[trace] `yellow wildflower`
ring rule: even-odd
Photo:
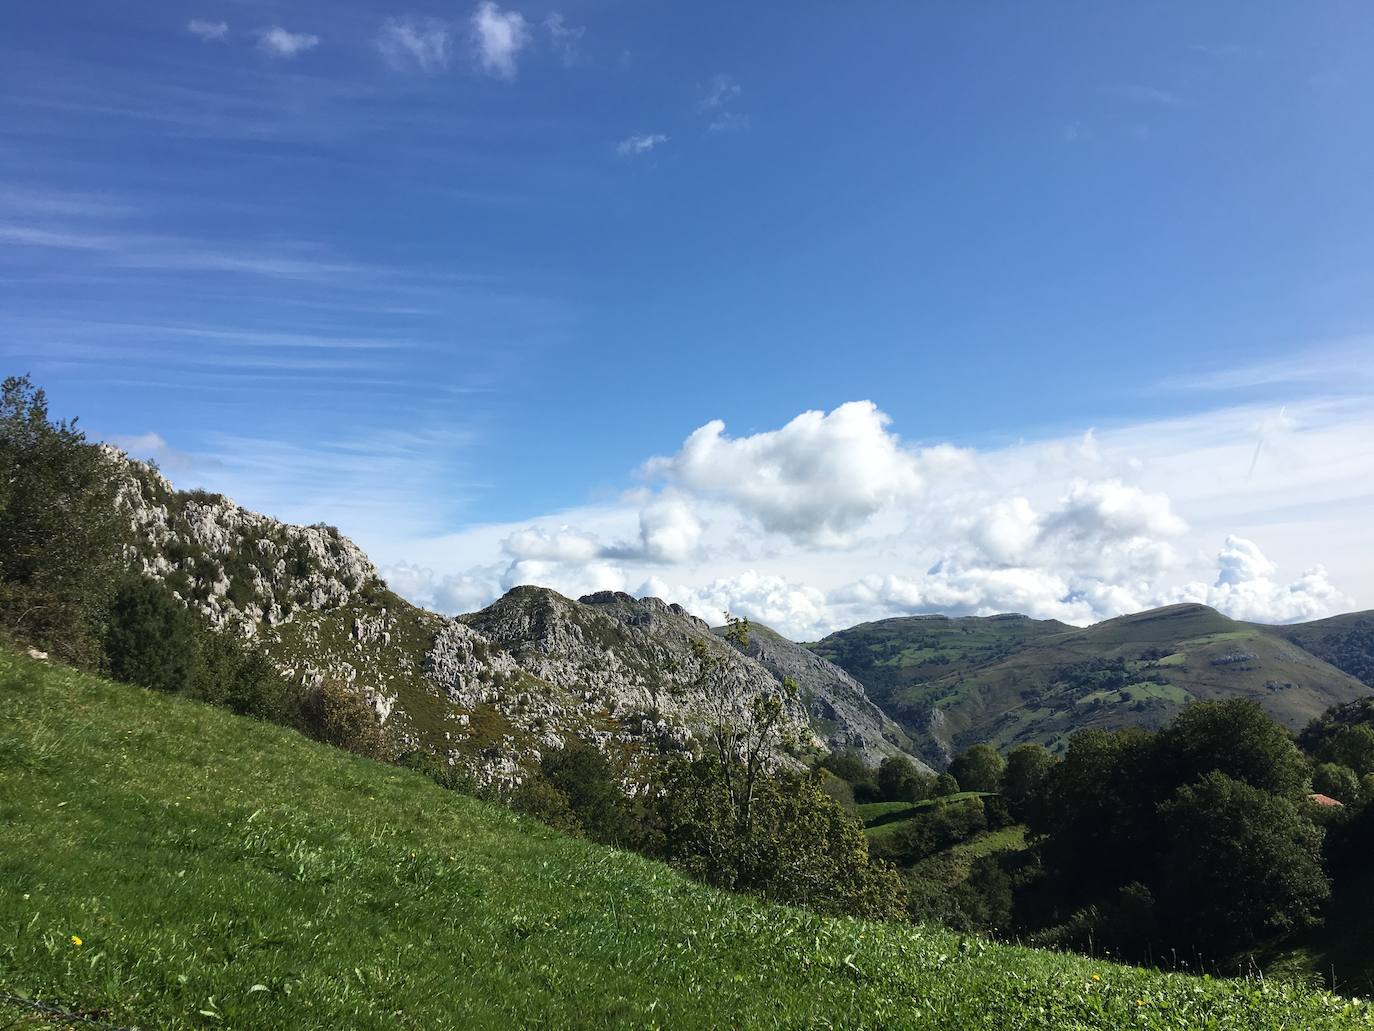
[[[1090,976],[1093,981],[1100,981],[1101,977],[1099,974],[1095,973]]]
[[[73,946],[78,947],[83,946],[83,939],[79,936],[74,934],[70,936],[70,940]]]

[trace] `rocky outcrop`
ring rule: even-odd
[[[702,664],[693,647],[695,641],[714,668],[709,676],[721,678],[742,698],[778,689],[778,678],[713,635],[705,622],[656,598],[636,599],[626,594],[603,592],[574,601],[545,588],[518,587],[484,610],[459,618],[508,655],[529,675],[573,695],[614,721],[622,728],[617,737],[646,740],[671,747],[685,747],[701,721],[703,707]],[[784,718],[792,737],[804,747],[819,747],[822,743],[811,733],[806,711],[800,700],[789,701]]]
[[[358,592],[379,583],[375,568],[357,546],[331,526],[293,526],[245,509],[224,496],[202,492],[179,492],[155,469],[108,448],[122,474],[118,503],[128,516],[136,541],[127,557],[135,568],[166,583],[192,608],[200,612],[217,628],[227,628],[250,638],[264,625],[273,626],[290,620],[297,612],[338,608],[348,604]]]
[[[925,772],[934,772],[908,751],[910,744],[906,734],[869,699],[862,685],[846,672],[820,656],[761,625],[750,624],[747,644],[741,651],[780,680],[789,677],[797,683],[814,731],[830,750],[854,750],[871,766],[890,756],[905,756]],[[723,627],[715,632],[723,636]]]

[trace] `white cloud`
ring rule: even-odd
[[[585,26],[569,26],[561,13],[552,12],[544,20],[543,25],[550,38],[551,45],[560,58],[565,67],[573,67],[581,58],[581,44],[586,32]]]
[[[279,26],[275,26],[260,32],[258,40],[258,48],[264,53],[274,57],[289,58],[294,57],[311,49],[319,44],[319,36],[306,33],[293,33]]]
[[[746,114],[735,112],[720,112],[708,125],[708,132],[720,134],[742,132],[747,131],[751,125],[751,118]]]
[[[404,563],[379,568],[379,574],[393,591],[429,610],[447,614],[456,614],[473,611],[484,606],[501,593],[500,582],[494,577],[484,578],[473,573],[438,577],[432,569]]]
[[[397,68],[415,67],[424,72],[442,71],[448,66],[450,35],[448,24],[436,18],[405,17],[388,19],[381,28],[377,41],[378,48],[387,62]]]
[[[530,36],[526,21],[519,12],[503,10],[491,0],[487,0],[477,7],[470,19],[472,41],[482,71],[499,78],[514,79],[517,73],[517,55],[528,44]]]
[[[1178,601],[1201,601],[1239,618],[1278,622],[1312,618],[1374,598],[1374,563],[1366,546],[1368,514],[1374,504],[1374,404],[1318,402],[1289,405],[1283,437],[1250,475],[1256,430],[1268,408],[1222,409],[1185,418],[983,449],[913,446],[899,438],[885,414],[869,402],[854,402],[827,412],[806,412],[776,429],[731,438],[717,420],[689,435],[677,452],[647,462],[648,482],[610,500],[516,523],[479,526],[438,537],[420,533],[400,541],[378,512],[331,518],[346,529],[359,524],[360,543],[393,564],[398,591],[451,613],[480,607],[519,583],[539,583],[573,596],[604,588],[658,594],[715,623],[728,610],[768,624],[795,639],[813,639],[840,627],[897,614],[1018,612],[1080,624]],[[292,482],[280,486],[295,496],[321,460],[313,454],[292,462]],[[395,462],[388,450],[362,470],[350,457],[350,474],[373,481]],[[440,473],[417,467],[412,497]],[[1346,597],[1352,583],[1363,596]]]
[[[644,468],[648,474],[700,494],[724,499],[758,520],[763,529],[812,544],[843,544],[854,531],[881,510],[915,496],[922,484],[918,457],[887,431],[888,418],[870,401],[845,403],[829,413],[809,410],[779,429],[740,438],[727,438],[723,421],[713,420],[690,435],[677,455],[651,459]]]
[[[585,563],[600,556],[601,548],[592,536],[565,526],[553,532],[540,527],[523,528],[512,533],[503,543],[504,551],[517,561],[532,560],[565,563]]]
[[[198,37],[205,42],[226,40],[229,29],[228,23],[221,21],[211,21],[199,19],[193,19],[187,23],[187,31]]]
[[[1190,584],[1178,591],[1178,599],[1199,602],[1213,606],[1235,618],[1266,623],[1282,623],[1318,618],[1349,604],[1349,600],[1330,582],[1325,567],[1316,566],[1307,570],[1295,581],[1285,585],[1275,581],[1276,567],[1252,540],[1230,535],[1218,557],[1218,577],[1213,585]]]
[[[741,94],[741,87],[734,78],[726,74],[721,73],[714,76],[702,87],[700,99],[697,104],[698,110],[703,112],[718,109],[726,106]]]
[[[619,142],[616,146],[616,153],[623,157],[633,156],[646,153],[667,142],[669,137],[663,134],[646,134],[644,135],[633,135]]]

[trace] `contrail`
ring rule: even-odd
[[[1251,479],[1255,470],[1264,443],[1265,435],[1265,428],[1263,423],[1260,428],[1259,436],[1249,469],[1247,473],[1247,480]],[[1286,411],[1286,405],[1281,406],[1277,421],[1281,424]]]

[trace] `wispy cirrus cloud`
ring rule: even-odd
[[[582,58],[581,45],[586,32],[586,26],[570,26],[561,13],[553,12],[544,19],[543,26],[549,37],[552,48],[558,55],[564,67],[574,67]]]
[[[705,112],[719,109],[727,105],[741,94],[741,86],[731,75],[721,73],[714,76],[700,88],[701,95],[697,103],[697,111]]]
[[[517,11],[503,10],[492,0],[484,0],[473,13],[470,19],[471,41],[480,67],[486,74],[513,81],[517,74],[517,57],[530,41],[530,33],[524,16]]]
[[[633,135],[622,140],[615,147],[616,153],[622,157],[630,157],[645,154],[668,142],[669,138],[666,134],[655,133],[649,134]]]
[[[1173,91],[1146,84],[1118,84],[1106,87],[1106,93],[1135,103],[1165,107],[1179,107],[1188,103],[1185,98]]]
[[[450,47],[450,28],[448,23],[436,18],[413,17],[389,18],[382,26],[377,39],[378,49],[389,64],[397,68],[417,68],[424,72],[442,71],[448,67]]]
[[[319,37],[313,34],[292,32],[280,26],[274,26],[262,31],[258,37],[258,49],[269,56],[287,59],[297,56],[316,47],[320,41]]]
[[[220,41],[226,41],[229,30],[229,23],[222,21],[213,21],[201,19],[192,19],[187,24],[187,31],[196,36],[205,42]]]

